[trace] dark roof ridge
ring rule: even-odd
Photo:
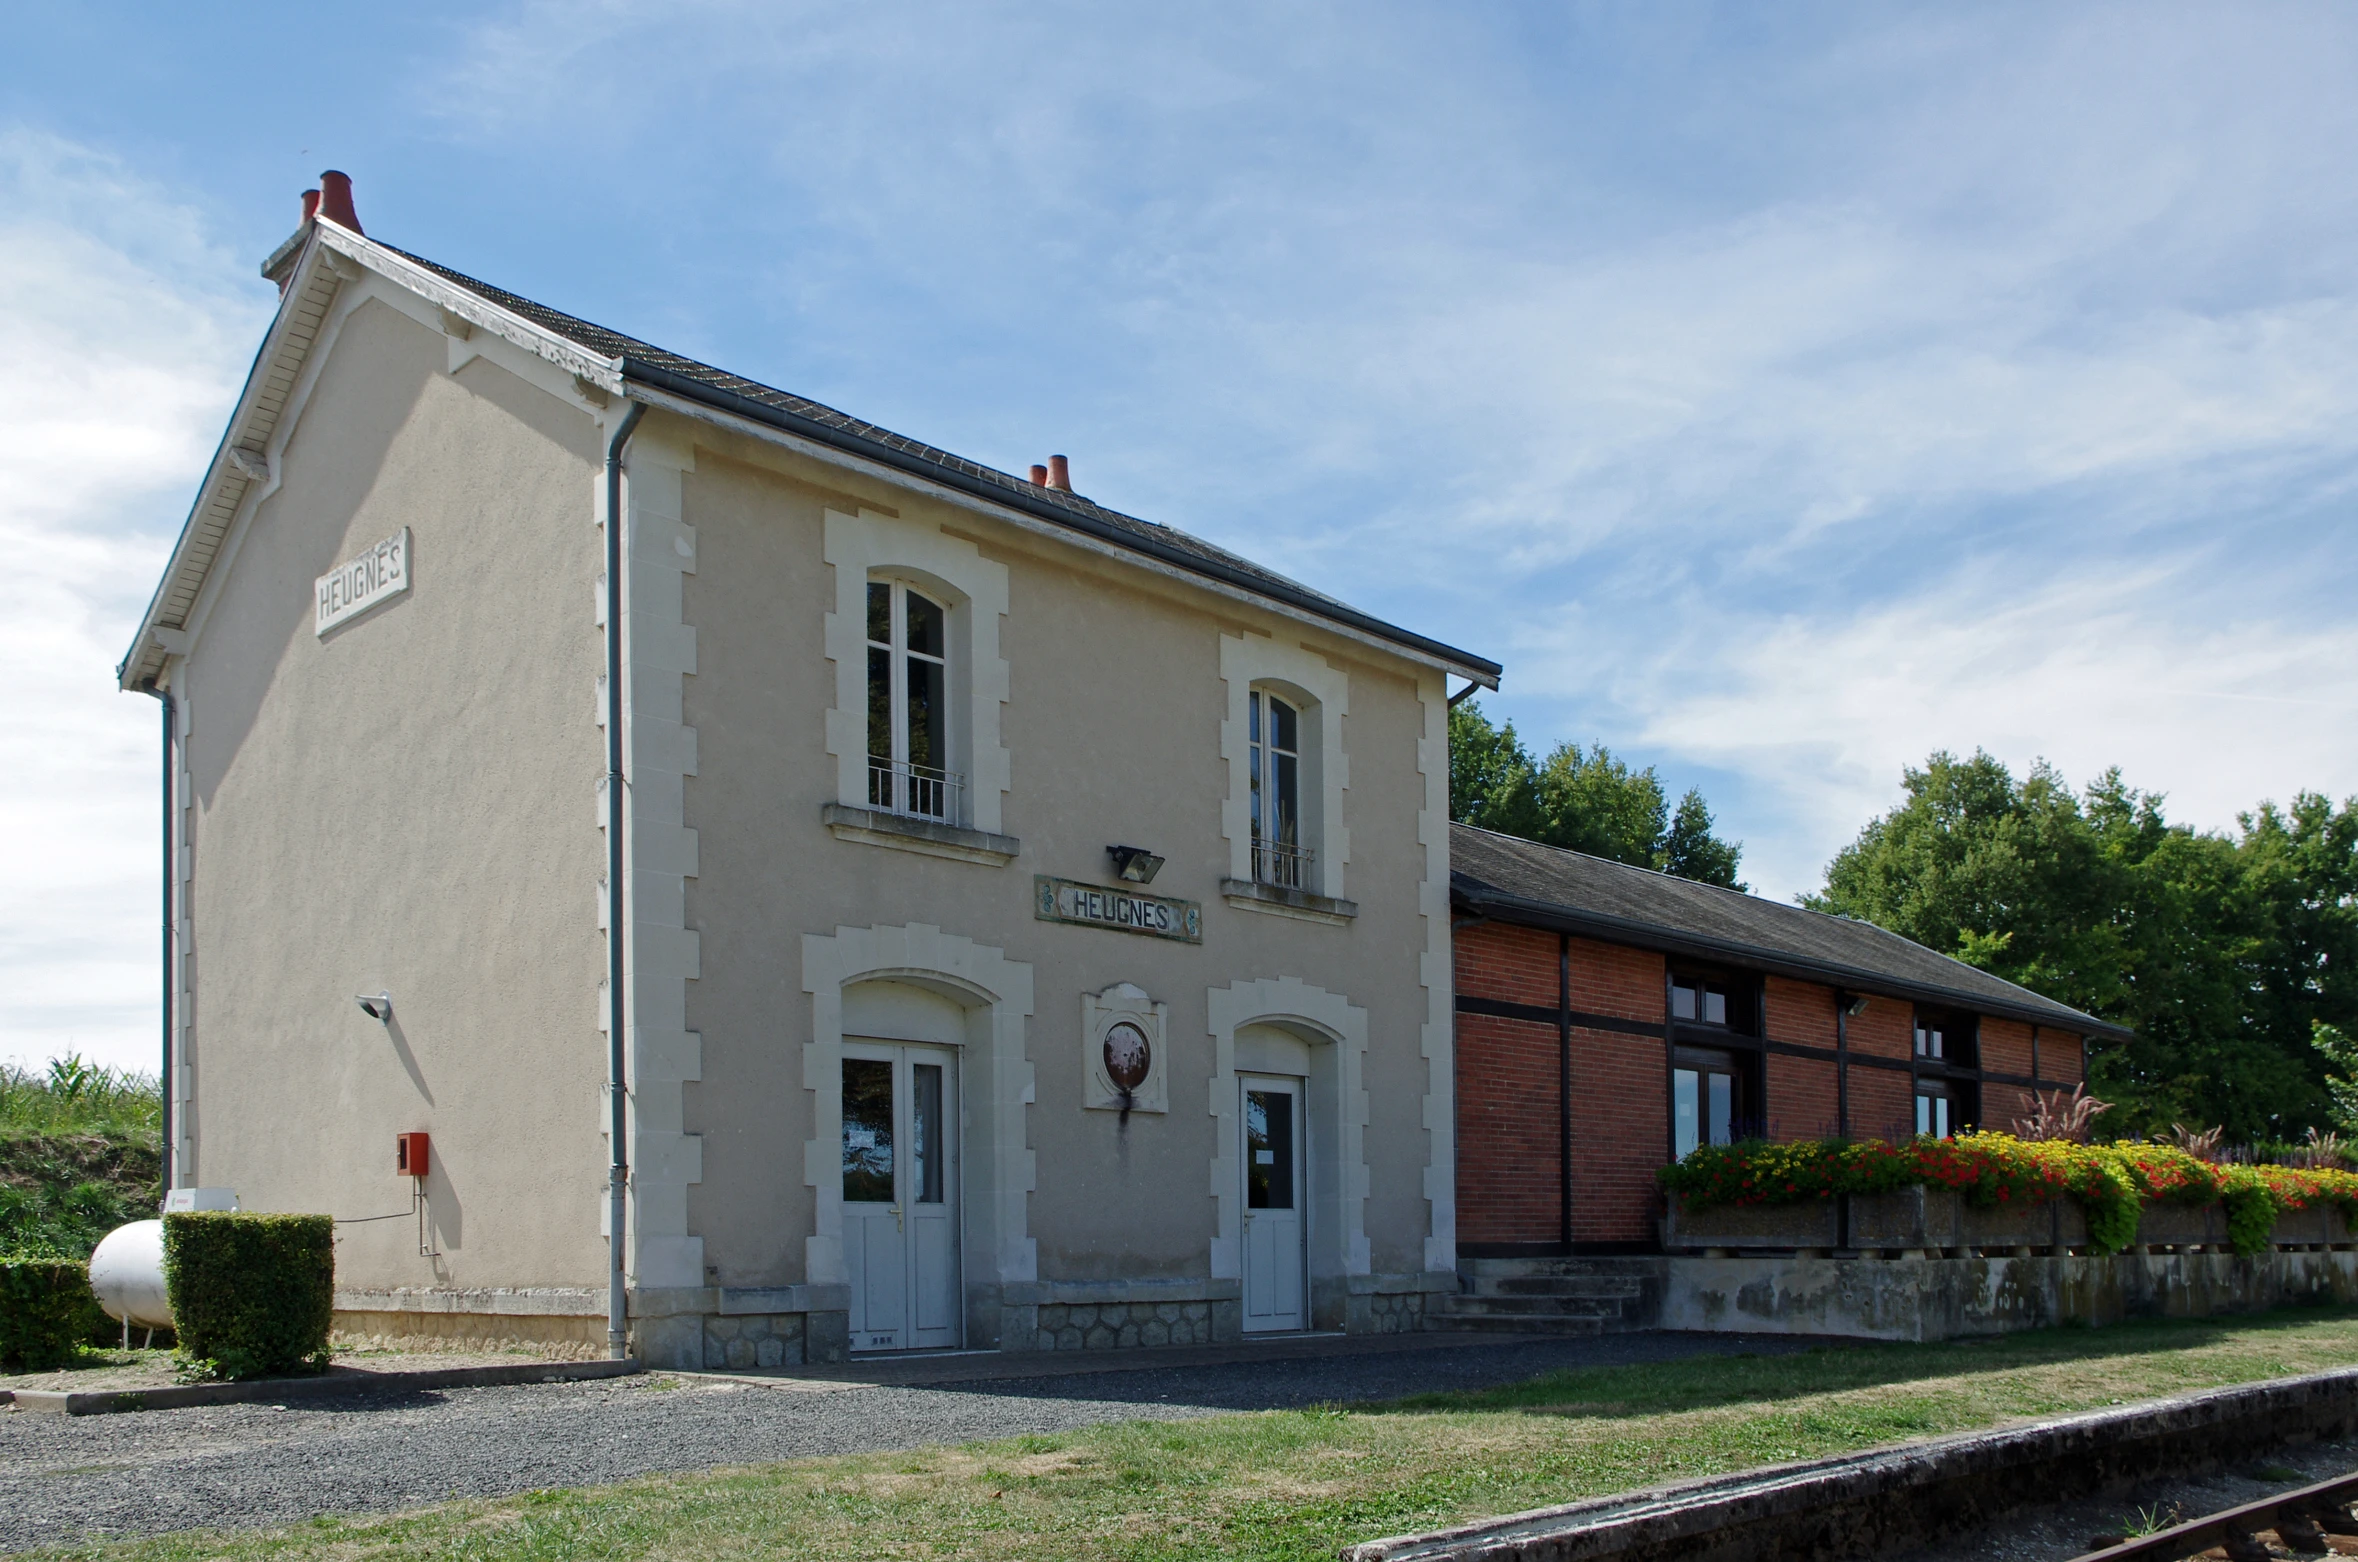
[[[1617,869],[1646,874],[1681,885],[1735,896],[1749,902],[1806,911],[1813,908],[1773,901],[1745,890],[1687,878],[1670,872],[1511,834],[1452,819],[1451,827],[1479,832],[1497,839],[1595,862]],[[1858,921],[1862,919],[1843,917],[1847,921]],[[1835,915],[1813,912],[1817,915]]]
[[[1781,962],[1943,995],[1947,1001],[2008,1008],[2024,1016],[2081,1025],[2088,1033],[2131,1034],[2118,1026],[1867,920],[1825,912],[1452,820],[1451,830],[1482,839],[1461,842],[1478,856],[1493,850],[1522,865],[1522,874],[1486,871],[1452,854],[1452,887],[1472,904],[1512,902],[1541,917],[1552,913],[1599,928],[1597,936],[1611,938],[1613,930],[1654,933],[1695,953],[1710,950],[1771,965]],[[1627,900],[1595,881],[1586,891],[1556,875],[1514,883],[1522,875],[1546,875],[1550,858],[1636,879]],[[1664,902],[1662,891],[1673,884],[1682,899],[1694,890],[1717,891],[1718,908],[1701,898],[1685,898],[1686,912]],[[1862,930],[1870,930],[1888,957],[1857,946]]]
[[[873,459],[1020,509],[1186,570],[1310,613],[1448,665],[1460,675],[1495,687],[1499,664],[1382,620],[1317,589],[1176,527],[1130,515],[1065,489],[1053,489],[883,428],[830,406],[565,313],[375,238],[372,244],[621,367],[624,378],[761,421],[806,425],[794,431],[857,447]]]

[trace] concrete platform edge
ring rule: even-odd
[[[21,1412],[78,1415],[121,1413],[334,1396],[348,1393],[597,1380],[644,1373],[646,1367],[635,1358],[581,1362],[542,1362],[396,1372],[333,1372],[315,1377],[209,1384],[188,1384],[139,1389],[80,1391],[0,1390],[0,1401]]]

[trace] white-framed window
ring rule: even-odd
[[[1350,688],[1345,671],[1308,647],[1257,634],[1223,634],[1220,643],[1221,676],[1228,687],[1219,745],[1229,768],[1229,791],[1221,813],[1221,829],[1229,844],[1233,903],[1268,904],[1256,885],[1342,902],[1350,849],[1343,808],[1350,775],[1342,741]],[[1339,915],[1356,914],[1347,903]]]
[[[951,765],[949,606],[906,581],[872,578],[866,596],[867,654],[868,806],[887,812],[963,824],[965,780]]]
[[[837,761],[835,808],[904,816],[914,822],[994,835],[999,831],[1012,768],[1001,735],[1001,710],[1009,695],[1009,670],[999,651],[1000,628],[1009,608],[1008,570],[967,539],[949,536],[933,525],[866,511],[826,511],[823,551],[834,572],[833,608],[825,617],[824,650],[834,669],[834,699],[825,716],[825,751]],[[887,839],[860,834],[856,820],[831,823],[837,835],[950,856],[966,850],[917,835]]]
[[[1304,714],[1299,703],[1279,691],[1255,688],[1248,693],[1248,732],[1252,876],[1256,881],[1292,889],[1308,889],[1314,881],[1315,849],[1306,842],[1302,816],[1302,753]]]

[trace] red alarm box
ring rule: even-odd
[[[425,1131],[397,1133],[397,1173],[422,1180],[427,1175],[429,1163],[429,1136]]]

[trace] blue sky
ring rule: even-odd
[[[2077,781],[2112,763],[2205,827],[2300,788],[2358,792],[2358,617],[2352,519],[2358,433],[2358,13],[2330,6],[844,6],[616,4],[41,8],[15,16],[0,68],[0,317],[14,367],[0,387],[0,666],[0,1057],[34,1061],[70,1047],[133,1063],[153,1051],[154,709],[109,680],[275,298],[253,273],[322,167],[349,170],[370,233],[527,294],[1012,470],[1061,450],[1093,498],[1218,540],[1391,618],[1505,662],[1501,711],[1537,740],[1599,740],[1707,794],[1763,893],[1800,892],[1932,748],[2050,758]]]

